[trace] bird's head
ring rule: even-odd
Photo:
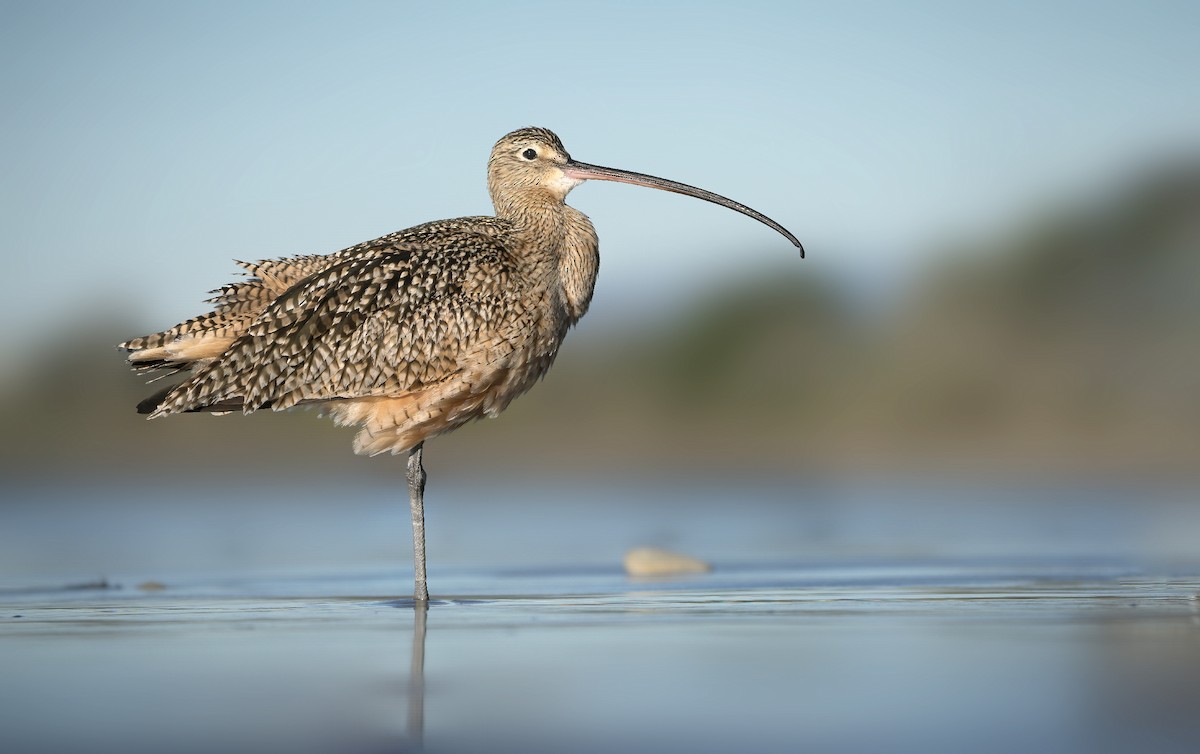
[[[804,253],[802,244],[781,225],[753,209],[717,194],[685,184],[649,175],[584,163],[572,159],[556,134],[546,128],[528,127],[511,132],[500,139],[493,148],[488,164],[488,187],[499,214],[514,213],[533,205],[562,204],[570,190],[586,180],[605,180],[649,187],[695,197],[724,206],[751,217],[771,227],[783,235]]]
[[[488,165],[488,183],[490,193],[499,206],[501,201],[530,193],[548,195],[558,202],[562,202],[571,189],[582,183],[582,179],[568,177],[564,169],[571,163],[571,157],[556,134],[544,128],[528,127],[511,132],[500,139],[493,148]]]

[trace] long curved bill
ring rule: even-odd
[[[778,223],[761,213],[749,207],[714,193],[689,185],[649,175],[569,160],[562,168],[565,175],[571,178],[581,180],[604,180],[631,184],[664,190],[697,198],[723,206],[753,218],[777,231],[799,248],[801,257],[805,255],[804,248],[798,239]]]

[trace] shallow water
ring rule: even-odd
[[[1200,723],[1200,571],[1184,556],[1196,532],[1188,491],[1065,487],[1025,489],[702,485],[671,482],[641,487],[547,484],[509,498],[489,488],[430,488],[431,605],[426,615],[396,596],[409,588],[406,512],[386,487],[329,505],[340,484],[215,503],[204,491],[175,491],[165,506],[161,488],[83,490],[73,485],[12,487],[0,515],[0,729],[5,751],[406,751],[615,751],[1193,751]],[[668,545],[713,561],[713,572],[665,581],[630,580],[619,568],[622,549],[639,544]]]

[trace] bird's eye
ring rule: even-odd
[[[537,156],[537,151],[532,148],[526,148],[521,154],[522,157],[527,160],[534,160]]]

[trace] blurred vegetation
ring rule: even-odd
[[[673,320],[584,342],[570,337],[545,383],[514,404],[500,421],[480,422],[439,441],[429,460],[433,474],[450,467],[495,472],[698,470],[702,473],[791,470],[1170,473],[1200,470],[1200,163],[1164,170],[1080,206],[1049,209],[1009,237],[959,244],[888,310],[863,312],[840,287],[819,276],[819,256],[700,300]],[[359,459],[349,453],[350,430],[337,430],[311,412],[222,417],[189,416],[147,423],[132,407],[149,389],[127,371],[111,344],[150,327],[91,309],[76,327],[39,351],[24,377],[0,394],[6,472],[105,471],[118,475],[160,474],[168,491],[171,475],[273,475],[275,468],[398,474],[399,464]]]

